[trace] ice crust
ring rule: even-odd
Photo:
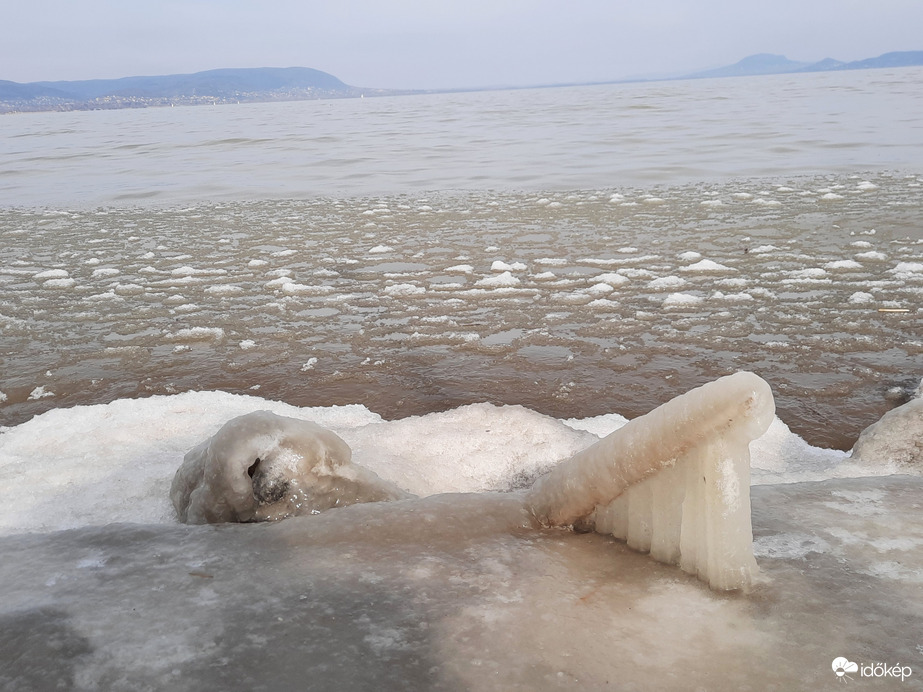
[[[660,691],[831,690],[839,686],[829,663],[843,654],[860,663],[883,661],[914,666],[908,681],[857,681],[856,689],[919,690],[923,563],[923,532],[918,517],[921,477],[894,476],[756,487],[753,492],[753,522],[764,581],[746,598],[714,593],[690,576],[646,558],[605,535],[531,529],[519,495],[508,493],[449,495],[390,503],[369,503],[276,523],[210,526],[118,524],[42,534],[0,536],[0,578],[5,587],[0,609],[0,690],[169,690],[179,692],[242,690],[479,690],[656,690]]]
[[[336,434],[312,422],[278,415],[268,411],[258,411],[232,419],[213,436],[188,452],[172,483],[170,497],[180,520],[189,523],[244,522],[282,519],[291,516],[310,514],[355,503],[405,499],[411,496],[367,469],[352,463],[350,447]]]
[[[662,562],[676,564],[720,590],[749,587],[758,570],[753,556],[749,497],[750,475],[749,443],[766,432],[774,418],[775,406],[769,385],[753,373],[739,372],[693,390],[638,418],[553,469],[536,483],[528,497],[529,508],[540,523],[547,526],[592,525],[596,531],[626,540],[629,546]]]

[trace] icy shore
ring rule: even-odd
[[[217,392],[199,392],[48,412],[0,434],[0,578],[6,586],[0,613],[0,688],[16,690],[61,686],[72,689],[276,690],[281,689],[664,689],[798,689],[836,683],[832,660],[910,665],[913,673],[900,689],[916,689],[923,678],[923,597],[923,526],[918,517],[923,478],[897,475],[887,464],[859,466],[843,453],[809,447],[776,419],[752,445],[752,529],[761,579],[747,596],[717,593],[675,567],[657,563],[609,536],[537,528],[524,507],[523,490],[540,474],[626,422],[616,415],[565,423],[522,408],[476,405],[389,423],[361,406],[309,409]],[[179,525],[169,501],[169,485],[183,454],[235,416],[259,409],[315,421],[333,430],[353,448],[353,460],[423,498],[363,504],[270,524]]]

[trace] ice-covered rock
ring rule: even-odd
[[[871,464],[895,464],[904,472],[923,474],[923,398],[914,398],[907,403],[888,412],[880,420],[863,430],[853,448],[851,458],[856,461]]]
[[[170,497],[181,521],[194,524],[236,521],[241,522],[273,520],[295,515],[308,514],[355,503],[403,499],[411,496],[371,471],[352,463],[350,447],[336,434],[312,422],[281,416],[268,411],[257,411],[229,420],[217,433],[188,452],[172,483]]]
[[[720,379],[693,390],[632,421],[560,465],[538,481],[527,498],[531,510],[541,524],[559,526],[589,524],[599,532],[627,540],[629,546],[649,554],[658,561],[679,565],[684,571],[695,574],[718,590],[748,587],[758,570],[753,556],[749,497],[750,475],[749,443],[765,432],[774,419],[774,402],[769,385],[753,373],[741,372]]]

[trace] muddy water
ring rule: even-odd
[[[391,419],[480,401],[523,405],[562,418],[618,412],[633,418],[686,389],[738,369],[754,370],[772,384],[780,417],[812,444],[848,449],[861,429],[907,397],[923,373],[923,331],[919,305],[923,289],[923,189],[916,175],[876,174],[778,178],[660,187],[534,192],[472,192],[215,203],[157,208],[74,210],[0,209],[0,393],[0,425],[13,425],[49,408],[200,389],[222,389],[307,405],[361,403]]]

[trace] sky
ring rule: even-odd
[[[780,53],[794,60],[813,61],[829,57],[849,61],[901,50],[923,50],[923,0],[323,0],[0,0],[0,80],[30,82],[183,73],[226,67],[309,67],[329,72],[352,86],[406,89],[437,89],[519,86],[615,80],[640,76],[669,76],[731,64],[752,53]]]

